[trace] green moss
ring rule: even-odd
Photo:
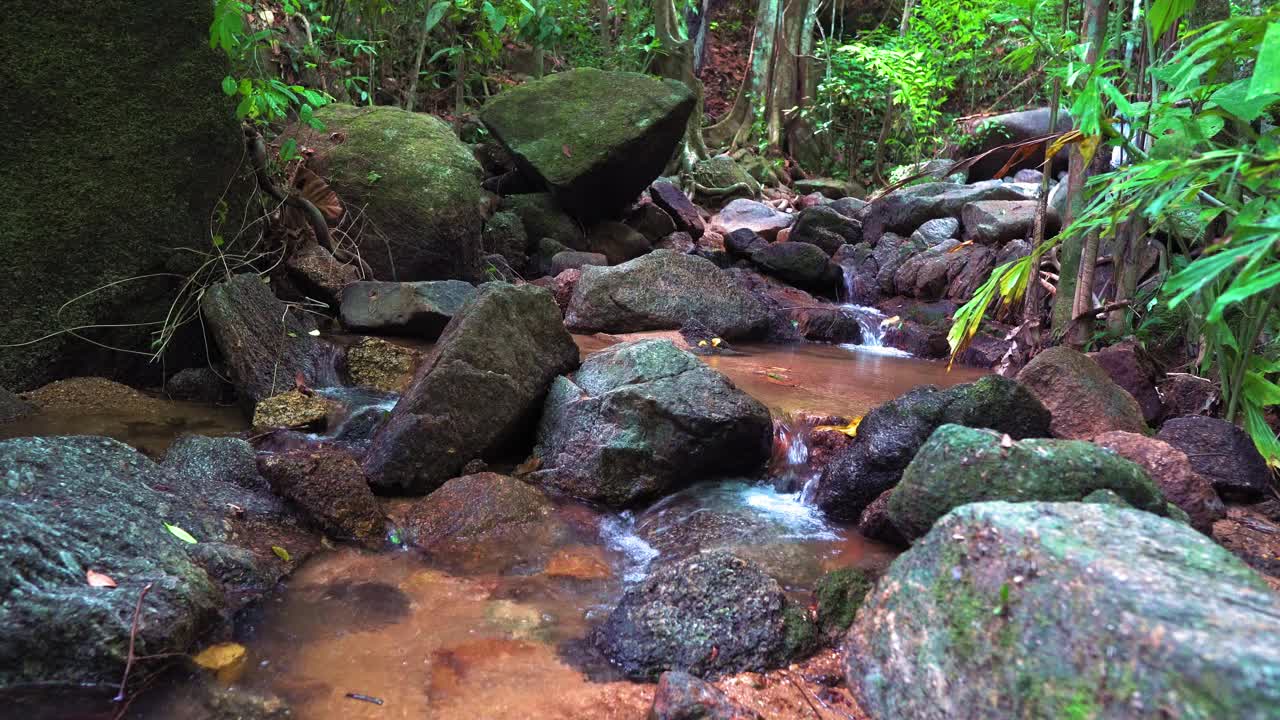
[[[836,640],[851,626],[856,614],[873,584],[865,572],[855,568],[844,568],[825,574],[818,582],[814,592],[817,608],[817,623],[822,636],[830,640]]]
[[[111,282],[167,270],[169,260],[184,257],[177,247],[209,248],[210,218],[241,161],[242,145],[232,102],[220,92],[219,83],[229,70],[226,59],[207,46],[212,7],[208,2],[94,2],[15,0],[4,7],[10,31],[0,45],[0,75],[6,79],[6,107],[0,127],[8,141],[0,181],[0,223],[8,272],[0,274],[0,296],[8,299],[0,323],[0,344],[24,342],[65,327],[162,319],[178,280],[157,278],[115,286],[70,305],[57,317],[62,304]],[[24,389],[73,372],[146,371],[146,359],[107,353],[87,345],[65,336],[23,348],[0,350],[0,384]],[[138,350],[149,350],[148,328],[90,332],[91,337]]]
[[[781,659],[784,664],[810,655],[818,647],[818,636],[817,627],[809,617],[805,610],[792,604],[787,604],[783,611],[784,633],[783,651],[785,656]]]

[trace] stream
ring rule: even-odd
[[[591,652],[586,639],[593,625],[606,616],[627,583],[643,579],[647,566],[660,557],[677,557],[705,548],[727,548],[760,563],[800,598],[824,572],[847,566],[882,567],[892,559],[892,551],[828,521],[803,501],[811,417],[854,419],[876,405],[921,384],[951,385],[975,379],[983,373],[884,352],[881,348],[807,344],[784,346],[735,344],[733,353],[703,359],[772,409],[776,426],[775,457],[765,477],[710,480],[669,496],[639,512],[610,514],[575,503],[558,504],[554,520],[569,531],[525,541],[481,544],[426,553],[389,544],[380,554],[339,547],[310,558],[276,593],[239,616],[232,639],[246,647],[248,660],[221,681],[287,701],[295,719],[316,720],[491,718],[643,718],[654,686],[621,680]],[[157,400],[145,417],[130,419],[125,411],[45,413],[2,429],[5,435],[90,433],[110,435],[155,455],[181,433],[230,434],[244,429],[227,409]],[[136,703],[127,716],[140,719],[199,718],[200,675],[179,669]],[[350,432],[364,414],[388,411],[395,397],[336,388],[325,392],[348,406],[336,433]],[[584,356],[618,341],[613,336],[577,337]],[[394,521],[400,501],[390,500],[386,509]]]

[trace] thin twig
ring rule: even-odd
[[[145,597],[152,588],[154,583],[147,583],[141,591],[133,614],[129,639],[128,655],[124,672],[118,692],[113,701],[118,703],[126,701],[126,688],[135,658],[135,646],[140,617]]]

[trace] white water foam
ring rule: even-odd
[[[624,511],[618,515],[604,518],[600,526],[600,535],[608,549],[623,556],[624,562],[622,576],[625,582],[630,583],[638,582],[644,578],[648,567],[652,561],[658,557],[659,552],[634,533],[635,520],[633,514]]]

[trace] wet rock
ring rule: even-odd
[[[1000,433],[947,424],[936,429],[904,471],[889,500],[888,511],[893,524],[910,540],[924,535],[936,520],[954,508],[968,503],[1001,500],[1013,502],[1042,501],[1078,501],[1097,489],[1110,489],[1135,508],[1165,515],[1165,497],[1140,466],[1088,442],[1068,440],[1038,439],[1003,441]]]
[[[253,422],[254,429],[259,431],[278,428],[295,429],[323,430],[327,427],[329,415],[338,413],[339,408],[336,403],[322,396],[297,390],[291,390],[262,400],[255,408]]]
[[[586,240],[581,225],[562,209],[553,197],[548,192],[507,196],[503,199],[502,208],[518,216],[522,221],[527,237],[531,240],[550,237],[569,249],[587,250]]]
[[[957,252],[960,257],[949,266],[946,297],[961,302],[966,302],[971,299],[979,287],[989,279],[991,272],[997,264],[996,253],[990,248],[983,246],[968,246]]]
[[[228,483],[252,490],[263,490],[267,488],[267,483],[258,472],[255,451],[249,443],[239,438],[184,435],[176,440],[167,450],[162,464],[165,469],[181,476],[196,484],[205,482]]]
[[[732,266],[732,260],[726,250],[724,240],[724,235],[717,231],[709,229],[695,243],[694,254],[710,261],[723,270]]]
[[[1095,504],[993,502],[968,505],[950,513],[895,563],[864,604],[846,642],[846,677],[862,708],[873,717],[968,720],[1002,717],[1201,717],[1264,718],[1273,714],[1280,692],[1270,675],[1280,661],[1280,649],[1268,639],[1280,634],[1280,603],[1262,580],[1244,564],[1189,527],[1147,513]]]
[[[861,223],[856,220],[849,219],[830,207],[816,206],[802,211],[797,217],[788,238],[790,242],[808,243],[819,247],[829,256],[833,254],[844,244],[856,244],[862,240]]]
[[[570,248],[551,238],[542,238],[535,245],[534,252],[530,259],[530,269],[540,275],[549,275],[553,269],[553,261],[555,256],[561,253],[571,251]]]
[[[827,253],[817,246],[801,242],[779,242],[762,247],[751,253],[751,261],[763,271],[793,285],[832,296],[837,295],[842,284],[842,275],[838,266],[831,262]]]
[[[629,213],[626,224],[644,237],[649,243],[654,243],[677,231],[676,223],[668,213],[650,200],[646,196],[642,196],[642,201]]]
[[[856,614],[873,585],[873,581],[864,571],[854,568],[844,568],[827,573],[819,580],[814,590],[814,602],[816,606],[817,623],[820,636],[826,643],[838,645],[852,624]]]
[[[239,274],[227,281],[214,284],[206,290],[200,305],[205,324],[223,356],[240,399],[250,407],[257,402],[280,392],[293,385],[298,376],[310,387],[322,387],[336,384],[332,350],[310,333],[318,329],[309,314],[289,308],[273,295],[271,289],[256,274]]]
[[[336,306],[343,288],[347,285],[360,279],[360,271],[357,266],[338,261],[329,251],[321,247],[317,243],[312,242],[306,244],[286,256],[283,266],[289,277],[305,295]]]
[[[875,246],[872,255],[876,262],[875,284],[879,293],[886,296],[893,296],[897,293],[896,282],[897,271],[912,257],[928,249],[922,241],[902,237],[892,233],[885,233]]]
[[[1134,397],[1116,384],[1096,362],[1077,350],[1064,346],[1058,346],[1043,351],[1034,357],[1017,375],[1018,382],[1026,387],[1053,415],[1052,430],[1055,437],[1073,439],[1087,439],[1104,432],[1115,430],[1144,434],[1148,431],[1141,409]]]
[[[815,299],[813,307],[795,309],[790,313],[804,339],[818,342],[859,344],[863,343],[863,328],[856,311],[834,305],[817,305]]]
[[[1010,351],[1016,348],[1014,341],[1008,340],[1001,336],[986,334],[981,333],[973,338],[968,348],[956,356],[956,363],[967,366],[992,369],[1005,362],[1010,356]]]
[[[856,521],[863,510],[885,491],[897,485],[902,473],[928,438],[944,423],[991,428],[1017,439],[1049,435],[1050,414],[1025,388],[1006,378],[989,376],[972,383],[941,390],[931,386],[920,387],[869,412],[860,423],[854,442],[823,471],[815,493],[815,503],[830,516],[849,522]]]
[[[542,524],[552,514],[553,506],[540,490],[515,478],[490,472],[483,472],[449,480],[425,498],[418,500],[404,516],[403,527],[408,541],[423,548],[450,542],[480,542],[498,539],[514,539],[534,526]]]
[[[664,250],[668,250],[682,254],[694,253],[696,245],[692,236],[688,233],[684,231],[678,231],[669,235],[655,243],[654,249]]]
[[[348,377],[354,385],[391,393],[403,393],[411,381],[417,364],[422,358],[421,352],[372,337],[365,337],[349,348],[346,355]]]
[[[549,275],[556,277],[569,270],[580,270],[584,267],[591,266],[610,266],[610,261],[604,254],[592,252],[586,252],[566,250],[555,254],[551,260]]]
[[[728,234],[724,241],[725,248],[732,258],[749,258],[753,252],[769,246],[769,242],[753,231],[747,228],[740,228]]]
[[[961,215],[965,240],[981,244],[998,245],[1011,240],[1028,238],[1032,237],[1039,201],[1031,200],[995,200],[973,202],[964,206]],[[1060,222],[1056,212],[1050,211],[1046,218],[1046,237],[1050,237],[1057,232]]]
[[[592,252],[601,254],[608,258],[608,264],[617,265],[645,254],[652,249],[650,242],[641,233],[622,223],[609,221],[595,225],[588,238],[588,246]]]
[[[457,473],[474,457],[487,458],[513,449],[533,422],[552,378],[577,367],[579,352],[564,326],[551,292],[533,286],[490,283],[452,320],[430,355],[420,364],[412,384],[372,440],[364,465],[371,484],[381,492],[426,493]]]
[[[854,197],[845,197],[833,201],[826,206],[835,210],[846,217],[851,219],[862,220],[862,212],[868,205],[867,201]]]
[[[730,697],[713,685],[685,672],[669,671],[663,673],[659,678],[648,720],[762,720],[759,714],[734,702]]]
[[[51,12],[37,0],[6,2],[5,12],[18,24],[5,32],[5,66],[26,65],[25,71],[5,70],[7,107],[0,125],[7,140],[0,194],[6,198],[3,237],[5,272],[0,275],[0,296],[5,300],[0,326],[0,385],[21,392],[69,376],[107,374],[147,387],[159,384],[162,370],[199,365],[205,358],[199,323],[191,323],[171,343],[164,363],[153,362],[149,352],[126,354],[112,348],[150,349],[156,320],[166,317],[181,282],[172,274],[194,271],[210,248],[211,219],[225,199],[228,222],[221,229],[229,243],[241,227],[242,201],[252,189],[252,177],[237,177],[244,168],[244,140],[230,100],[216,92],[179,91],[175,88],[214,88],[232,69],[227,56],[207,47],[213,6],[183,1],[74,6],[75,12]],[[28,341],[67,329],[104,324],[114,327],[58,334],[34,344]],[[249,253],[251,231],[229,251]],[[84,342],[75,335],[87,335],[105,347]],[[69,91],[66,80],[77,77],[77,90]],[[29,64],[20,58],[44,58]],[[163,30],[154,23],[165,17]]]
[[[352,538],[375,546],[380,543],[384,528],[383,513],[367,484],[359,463],[349,454],[339,450],[320,450],[304,449],[284,453],[263,455],[258,461],[259,470],[277,494],[294,504],[320,529],[326,533],[340,538]]]
[[[1138,403],[1146,423],[1153,423],[1159,419],[1163,410],[1163,404],[1155,386],[1157,371],[1153,363],[1136,341],[1129,339],[1102,349],[1089,355],[1106,373],[1113,381],[1131,395]]]
[[[544,468],[534,474],[539,482],[574,497],[620,508],[655,498],[706,476],[727,476],[754,471],[767,462],[772,426],[767,409],[694,356],[663,340],[644,340],[619,344],[589,357],[572,379],[557,377],[548,396],[538,432],[537,454]]]
[[[794,221],[794,216],[777,210],[771,206],[754,200],[740,198],[729,203],[713,217],[711,223],[720,226],[728,233],[741,229],[748,229],[770,241],[776,240],[780,230],[790,227]]]
[[[543,572],[548,577],[566,578],[585,581],[606,580],[613,576],[613,572],[600,548],[592,546],[576,546],[559,550],[550,557]]]
[[[761,193],[760,183],[755,179],[729,155],[721,154],[695,163],[692,172],[693,181],[701,186],[695,193],[700,199],[715,203],[722,203],[727,198],[755,198]],[[711,194],[701,188],[719,192]],[[730,188],[736,187],[733,191],[725,192]]]
[[[1232,423],[1213,418],[1196,416],[1170,419],[1166,421],[1157,435],[1158,439],[1168,443],[1185,453],[1196,472],[1208,478],[1219,495],[1227,500],[1252,501],[1262,498],[1271,486],[1271,472],[1248,434]]]
[[[837,200],[853,194],[848,183],[844,181],[832,178],[811,178],[797,180],[792,184],[797,193],[804,195],[815,192],[819,193],[832,200]]]
[[[971,203],[986,200],[1025,200],[1024,196],[1016,190],[1008,187],[996,180],[970,185],[957,185],[940,182],[922,184],[901,189],[876,199],[863,212],[863,238],[875,245],[886,232],[900,233],[911,233],[928,220],[949,217],[959,219],[963,207]]]
[[[611,216],[624,208],[660,174],[682,136],[695,99],[685,84],[634,73],[609,72],[588,68],[559,72],[508,90],[484,104],[480,118],[495,136],[511,153],[522,172],[543,182],[566,209],[585,221]]]
[[[511,267],[517,270],[521,269],[526,265],[529,242],[529,236],[519,215],[510,211],[501,211],[496,213],[487,220],[483,228],[482,243],[485,253],[501,255]]]
[[[985,282],[994,266],[994,252],[987,247],[962,245],[959,240],[947,239],[905,260],[898,266],[893,278],[893,288],[899,294],[927,301],[934,301],[947,297],[966,300],[981,283]]]
[[[288,545],[300,559],[308,553],[300,532],[291,529],[279,501],[226,482],[167,471],[126,445],[105,437],[20,438],[0,442],[0,462],[5,478],[0,491],[0,585],[6,592],[0,616],[0,694],[18,685],[38,683],[50,689],[85,684],[118,685],[127,659],[132,615],[145,585],[152,585],[145,598],[135,649],[137,656],[183,654],[218,621],[219,613],[256,599],[276,582],[284,568],[270,552],[257,552],[260,543]],[[89,569],[109,576],[118,587],[91,587],[85,578]],[[190,545],[166,530],[166,522],[185,531],[199,542]],[[166,661],[153,659],[133,668],[155,671]]]
[[[181,369],[165,382],[165,392],[171,399],[196,402],[215,403],[231,396],[233,389],[214,369],[207,367]]]
[[[707,678],[748,670],[761,671],[785,665],[789,660],[788,634],[801,633],[810,622],[801,610],[789,608],[781,586],[756,566],[725,551],[699,554],[674,563],[658,565],[644,581],[630,588],[594,635],[594,642],[623,674],[632,679],[652,680],[665,671],[676,670]]]
[[[235,686],[225,687],[219,682],[206,681],[199,691],[200,704],[207,714],[196,716],[203,720],[284,720],[292,716],[292,710],[287,702],[274,694],[257,692]]]
[[[912,233],[912,239],[925,243],[929,247],[939,244],[946,240],[958,238],[961,223],[955,218],[951,217],[932,219],[924,223]]]
[[[1200,415],[1214,417],[1220,400],[1217,387],[1212,381],[1186,373],[1169,373],[1157,388],[1161,400],[1164,419]]]
[[[905,351],[915,357],[927,359],[938,359],[947,357],[949,353],[946,329],[932,325],[925,325],[911,320],[901,320],[885,327],[883,334],[882,341],[885,346]]]
[[[1259,572],[1265,574],[1272,589],[1280,590],[1280,525],[1273,519],[1257,511],[1256,506],[1248,507],[1234,506],[1226,509],[1225,517],[1215,522],[1212,529],[1212,538]]]
[[[316,117],[325,124],[325,131],[295,130],[300,143],[316,151],[308,158],[308,167],[326,179],[348,208],[359,208],[364,225],[354,234],[361,257],[373,270],[373,279],[410,281],[479,278],[483,221],[481,185],[484,173],[467,146],[460,142],[448,124],[429,114],[410,112],[387,106],[358,107],[334,103],[317,110]]]
[[[1015,182],[1039,185],[1043,179],[1043,173],[1038,170],[1028,168],[1024,168],[1016,172],[1012,177]]]
[[[565,314],[565,325],[575,332],[606,332],[619,333],[679,328],[692,319],[697,319],[726,340],[762,335],[768,320],[765,309],[756,299],[737,287],[709,260],[664,250],[659,250],[618,266],[607,268],[585,268]]]
[[[963,156],[971,157],[989,151],[994,150],[969,168],[970,180],[984,180],[992,178],[1013,156],[1015,149],[1001,147],[1014,142],[1028,140],[1070,130],[1072,126],[1072,120],[1066,112],[1059,112],[1056,129],[1049,127],[1049,108],[1043,107],[1024,111],[994,116],[981,121],[970,140],[962,150]],[[1013,165],[1009,172],[1019,171],[1043,163],[1043,152],[1033,152],[1030,156]],[[1054,173],[1065,169],[1065,159],[1055,158]]]
[[[350,331],[389,334],[405,334],[429,340],[437,338],[451,319],[477,292],[470,283],[455,280],[404,283],[365,281],[350,284],[343,291],[340,304],[342,324]]]
[[[562,313],[566,312],[574,291],[582,273],[580,269],[570,269],[561,272],[554,277],[548,287],[553,294],[556,302]]]
[[[867,306],[873,305],[880,297],[879,285],[877,281],[879,266],[874,250],[868,243],[863,242],[855,245],[845,245],[838,249],[832,259],[842,270],[845,287],[841,300]]]
[[[674,221],[678,229],[688,233],[695,240],[702,235],[705,229],[704,223],[697,208],[677,186],[664,180],[658,180],[651,185],[649,190],[651,198],[655,205],[667,212]]]
[[[0,386],[0,423],[10,422],[35,412],[37,408]]]
[[[1161,440],[1128,432],[1114,431],[1098,435],[1092,440],[1095,444],[1109,449],[1140,466],[1161,490],[1166,499],[1185,511],[1194,527],[1207,535],[1211,532],[1213,523],[1224,516],[1225,509],[1209,480],[1195,471],[1183,452]]]
[[[893,490],[892,488],[882,493],[863,510],[857,521],[856,528],[859,534],[865,537],[898,547],[905,547],[910,544],[909,540],[901,533],[893,523],[888,511],[888,504]]]

